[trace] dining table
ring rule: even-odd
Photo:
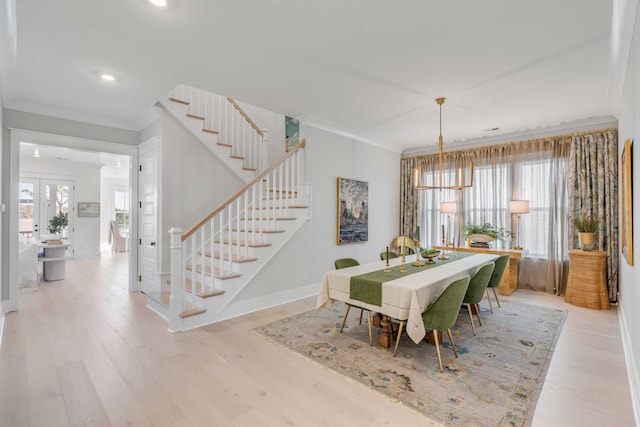
[[[381,329],[378,338],[378,345],[387,348],[391,346],[392,340],[390,328],[390,319],[405,322],[407,334],[415,343],[419,343],[427,334],[421,315],[439,297],[449,284],[468,275],[472,277],[483,266],[494,261],[499,256],[492,254],[482,254],[460,253],[456,255],[450,255],[446,261],[435,258],[436,263],[416,265],[417,254],[388,260],[388,269],[385,261],[378,261],[346,268],[327,271],[324,275],[316,304],[316,309],[328,306],[339,301],[382,314]],[[367,289],[372,290],[372,294],[363,296],[357,293],[358,288],[351,284],[363,282]]]

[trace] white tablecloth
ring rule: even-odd
[[[327,271],[324,276],[320,293],[317,300],[316,308],[330,305],[336,300],[350,303],[388,316],[395,319],[407,322],[407,332],[413,341],[418,343],[425,337],[426,333],[422,319],[422,314],[441,294],[448,285],[454,281],[467,275],[473,276],[481,267],[495,260],[498,256],[484,253],[465,257],[406,276],[402,278],[382,283],[382,306],[373,305],[350,299],[350,277],[386,268],[383,261],[336,270]],[[401,257],[390,260],[391,267],[397,267],[401,262]],[[406,257],[406,265],[415,262],[415,255]]]

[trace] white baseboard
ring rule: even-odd
[[[229,305],[220,316],[220,321],[232,318],[295,301],[309,297],[318,295],[321,288],[321,282],[274,294],[267,295],[267,296],[240,301]]]
[[[3,335],[4,324],[5,314],[3,308],[3,304],[1,300],[0,303],[0,348],[2,347]]]
[[[623,309],[623,305],[620,302],[618,305],[620,326],[624,352],[628,375],[631,393],[631,398],[636,425],[640,426],[640,376],[635,361],[639,360],[634,357],[631,337],[627,325],[626,317]]]

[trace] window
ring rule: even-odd
[[[130,210],[129,203],[129,191],[113,191],[114,201],[114,217],[118,224],[121,234],[126,235],[129,230],[129,214]]]

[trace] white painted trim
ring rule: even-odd
[[[277,306],[309,297],[318,295],[321,288],[321,282],[317,283],[262,297],[255,298],[238,302],[238,303],[229,305],[221,315],[219,321],[226,320],[254,312]]]
[[[620,327],[623,346],[631,394],[632,406],[636,425],[640,426],[640,376],[634,361],[637,360],[634,356],[633,351],[632,340],[627,326],[626,317],[623,309],[623,305],[619,303],[618,306]],[[620,301],[620,295],[618,297]]]
[[[0,350],[2,347],[3,338],[4,322],[5,318],[5,314],[3,310],[3,305],[1,300],[0,302]]]

